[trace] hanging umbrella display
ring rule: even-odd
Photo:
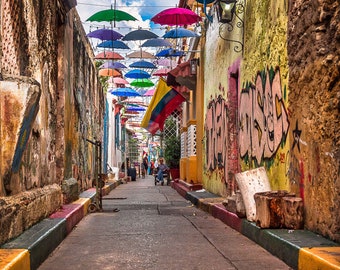
[[[139,51],[133,52],[131,53],[126,55],[126,57],[131,58],[138,58],[143,59],[141,58],[148,59],[153,59],[156,57],[152,54],[142,50],[137,50]]]
[[[133,69],[135,70],[131,70],[125,74],[125,76],[126,78],[141,79],[145,78],[146,79],[151,77],[151,75],[147,72],[143,70],[137,69]]]
[[[148,91],[144,93],[144,96],[153,96],[153,95],[155,91],[155,89],[149,89]]]
[[[123,84],[125,85],[130,83],[126,80],[120,77],[113,77],[115,78],[110,78],[108,81],[108,83]]]
[[[155,61],[155,64],[159,66],[163,66],[172,68],[176,66],[177,66],[177,65],[176,61],[169,59],[157,59],[159,60]]]
[[[180,51],[172,49],[173,48],[167,48],[169,49],[165,49],[158,52],[155,56],[160,57],[179,57],[184,55],[185,53],[184,51]]]
[[[189,9],[183,8],[170,8],[162,11],[157,14],[153,17],[151,19],[154,23],[164,25],[174,26],[189,25],[196,23],[200,22],[201,21],[201,17],[194,12]]]
[[[196,33],[187,29],[179,27],[180,28],[175,28],[167,32],[163,35],[163,38],[176,38],[193,37],[198,37],[200,36]]]
[[[105,51],[100,53],[95,56],[95,59],[102,60],[110,59],[113,60],[123,60],[124,58],[123,56],[118,53],[110,51]]]
[[[142,29],[140,29],[132,31],[127,34],[126,34],[122,40],[127,41],[133,41],[149,39],[158,38],[158,35],[150,31]]]
[[[114,69],[119,69],[128,68],[125,65],[119,62],[107,61],[109,62],[106,62],[99,67],[101,69],[105,68]]]
[[[104,21],[108,22],[117,21],[136,21],[137,19],[128,13],[126,12],[114,9],[106,9],[108,10],[103,10],[96,13],[89,17],[86,21],[91,21],[104,22]]]
[[[141,112],[147,110],[145,108],[138,106],[131,106],[126,108],[128,109],[126,110],[130,111]]]
[[[133,80],[130,84],[131,86],[144,88],[146,87],[150,87],[154,86],[154,84],[151,80],[147,79],[137,79]]]
[[[108,48],[125,49],[130,49],[124,42],[117,40],[107,40],[97,45],[97,47],[102,48]]]
[[[129,65],[129,67],[138,68],[154,69],[158,68],[152,63],[147,61],[141,60],[136,62],[135,62]]]
[[[131,88],[123,87],[125,88],[121,88],[111,89],[108,91],[113,95],[119,96],[122,97],[133,97],[140,96],[140,94],[135,90]]]
[[[124,36],[118,32],[114,30],[108,29],[102,28],[104,29],[99,29],[91,32],[87,34],[88,37],[95,38],[102,40],[117,40],[122,38]]]
[[[122,76],[122,75],[118,70],[114,69],[101,69],[100,71],[99,69],[99,73],[98,71],[99,76],[103,76],[118,77]]]
[[[168,41],[163,39],[156,38],[154,39],[150,39],[144,42],[141,46],[142,47],[171,47],[172,45],[173,44]]]
[[[167,76],[167,73],[171,70],[167,68],[162,68],[160,69],[159,69],[153,73],[153,76]]]

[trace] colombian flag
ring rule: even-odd
[[[160,78],[155,92],[141,123],[141,127],[145,128],[147,130],[152,134],[155,134],[157,130],[163,130],[164,124],[166,119],[185,99],[181,94],[174,89],[168,86],[163,78]]]

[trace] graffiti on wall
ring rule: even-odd
[[[241,92],[240,96],[239,115],[239,128],[240,156],[244,159],[251,158],[259,165],[265,159],[270,159],[274,157],[281,144],[284,145],[286,140],[289,127],[289,121],[282,94],[280,72],[279,68],[275,69],[271,68],[264,71],[258,72],[255,80],[255,84],[247,83],[245,88]]]
[[[208,170],[212,171],[216,169],[220,169],[225,168],[226,164],[227,156],[227,124],[228,110],[226,100],[220,95],[216,98],[211,100],[208,105],[205,123],[206,149],[206,165]]]

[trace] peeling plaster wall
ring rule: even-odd
[[[91,187],[94,176],[94,146],[85,140],[101,140],[103,135],[104,97],[98,80],[95,66],[92,60],[93,53],[84,31],[79,17],[75,10],[73,1],[59,0],[21,0],[17,1],[1,0],[1,53],[0,57],[2,81],[0,83],[0,226],[0,244],[11,238],[18,236],[21,232],[58,209],[62,203],[61,188],[62,181],[71,178],[77,179],[80,191]],[[9,212],[8,209],[17,209]]]
[[[292,140],[289,174],[290,179],[296,183],[294,187],[304,200],[305,206],[305,227],[339,242],[340,237],[340,107],[340,1],[326,0],[309,0],[307,1],[290,1],[288,30],[289,80],[290,121],[292,125],[290,135]]]

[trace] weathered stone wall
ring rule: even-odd
[[[294,188],[304,200],[305,208],[305,227],[340,242],[340,94],[340,1],[328,0],[306,0],[304,1],[290,1],[288,31],[289,83],[290,120],[292,125],[291,141],[292,139],[289,175],[290,179],[296,183]]]
[[[95,66],[92,60],[92,52],[79,18],[74,7],[75,1],[69,0],[1,0],[1,45],[0,70],[3,79],[0,84],[0,244],[8,239],[16,236],[42,218],[46,217],[58,208],[62,202],[61,187],[63,181],[72,178],[77,179],[80,191],[92,186],[94,175],[94,146],[85,140],[101,140],[104,110],[104,97],[99,84]],[[10,234],[6,228],[10,228]]]

